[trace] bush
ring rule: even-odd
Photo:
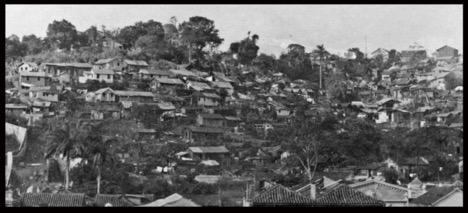
[[[383,178],[384,177],[386,182],[393,184],[397,184],[398,176],[399,178],[398,172],[394,169],[390,168],[387,168],[382,171]]]

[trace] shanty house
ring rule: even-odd
[[[74,84],[79,82],[79,76],[83,76],[85,72],[89,71],[94,67],[90,64],[86,63],[46,63],[45,66],[45,72],[53,78],[57,79],[61,82]]]
[[[207,160],[213,160],[222,161],[229,156],[229,150],[224,146],[198,146],[196,147],[189,147],[188,150],[189,154],[192,159]]]
[[[185,85],[180,79],[174,78],[160,78],[156,77],[150,84],[151,89],[154,91],[167,91],[171,94],[175,94],[177,89],[183,89]]]
[[[192,104],[198,105],[199,106],[210,107],[214,107],[219,106],[221,98],[221,97],[214,93],[202,92],[197,92],[199,93],[195,93],[192,97]]]
[[[154,98],[154,97],[153,93],[149,92],[139,91],[129,91],[115,90],[114,93],[115,94],[117,98],[116,101],[123,101],[142,102],[153,102]]]
[[[218,140],[225,131],[225,130],[221,128],[211,127],[191,126],[184,128],[184,139],[190,142],[202,142],[208,140]]]
[[[197,125],[201,126],[214,127],[223,127],[225,126],[225,122],[224,117],[219,114],[209,114],[203,113],[198,115],[196,121],[197,121]]]
[[[84,72],[83,74],[84,75],[79,77],[79,82],[82,83],[86,83],[87,80],[92,80],[103,81],[107,83],[113,83],[114,81],[114,76],[115,72],[113,70],[103,68],[105,69],[92,69],[92,70],[88,72]]]
[[[20,72],[37,72],[39,68],[37,64],[36,63],[28,62],[24,62],[20,64],[17,69],[19,73]]]
[[[435,54],[436,56],[436,60],[441,61],[448,61],[452,60],[457,57],[458,57],[459,53],[458,50],[452,47],[446,45],[442,47],[438,49],[437,49]]]
[[[157,69],[140,69],[138,73],[140,74],[140,78],[143,79],[161,78],[168,78],[173,76],[173,74],[171,72],[163,70]]]
[[[50,84],[51,82],[51,78],[44,72],[20,72],[19,75],[19,80],[20,84],[26,84],[36,86],[46,86]]]
[[[85,99],[88,102],[115,102],[116,100],[116,96],[114,92],[115,91],[108,87],[104,88],[102,88],[94,92],[90,92],[86,94]]]
[[[147,69],[149,65],[145,61],[141,60],[130,60],[126,59],[124,60],[124,64],[126,67],[126,71],[129,72],[139,72],[141,68],[142,69]]]
[[[94,63],[94,68],[99,69],[106,69],[118,71],[124,71],[125,66],[123,60],[123,59],[116,57],[113,58],[101,59],[95,62]]]

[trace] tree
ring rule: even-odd
[[[382,174],[385,179],[385,183],[386,182],[393,184],[397,184],[398,177],[398,173],[395,169],[391,168],[387,168],[383,170]]]
[[[327,50],[326,52],[324,45],[323,44],[321,45],[317,45],[317,48],[312,52],[314,53],[319,57],[320,61],[319,79],[319,88],[322,89],[322,65],[324,61],[324,60],[328,58],[330,54]]]
[[[351,48],[347,51],[352,52],[356,55],[356,59],[355,60],[359,62],[363,62],[364,60],[364,53],[361,52],[360,49],[355,47],[356,48]]]
[[[96,170],[97,174],[96,178],[97,184],[97,194],[100,194],[101,190],[101,177],[102,169],[103,165],[109,161],[113,162],[113,157],[111,151],[110,153],[109,148],[114,141],[115,143],[115,139],[111,138],[111,139],[104,140],[102,136],[101,128],[97,127],[93,128],[94,129],[87,139],[91,142],[91,145],[89,153],[92,158],[93,166]]]
[[[253,38],[250,38],[250,31],[249,33],[249,37],[245,38],[241,42],[237,42],[231,43],[230,47],[230,51],[233,53],[237,53],[238,54],[240,63],[246,65],[251,64],[252,60],[256,58],[259,48],[256,44],[257,41],[259,37],[256,34],[251,37]]]
[[[59,47],[57,48],[69,50],[75,42],[78,33],[74,25],[67,21],[68,20],[63,19],[62,21],[58,21],[54,20],[51,24],[48,25],[47,32],[47,37],[52,44],[55,44]]]
[[[275,69],[276,60],[274,56],[275,55],[267,55],[262,53],[258,56],[252,61],[253,65],[257,67],[265,74],[273,72]]]
[[[133,25],[122,28],[119,32],[117,36],[117,41],[121,42],[123,44],[127,47],[131,47],[135,45],[135,43],[140,37],[145,36],[155,36],[155,38],[153,39],[159,40],[163,40],[164,38],[165,32],[164,34],[164,29],[161,23],[153,20],[150,20],[146,22],[138,22]]]
[[[43,47],[42,46],[42,40],[34,35],[35,34],[30,34],[32,35],[24,36],[23,35],[22,42],[25,46],[26,44],[27,50],[27,54],[37,54],[41,52]]]
[[[291,80],[301,79],[314,81],[318,79],[317,72],[313,69],[311,61],[308,54],[305,51],[305,47],[299,44],[290,44],[287,49],[288,51],[287,53],[281,54],[280,58],[279,58],[277,66],[279,71],[286,74]]]
[[[189,62],[191,62],[192,56],[192,50],[194,50],[197,58],[201,58],[203,48],[207,46],[211,48],[217,47],[222,43],[224,39],[220,38],[218,34],[218,29],[216,29],[213,21],[204,17],[199,16],[195,16],[190,18],[189,17],[189,21],[185,21],[179,26],[179,30],[182,42],[188,47],[188,54]]]
[[[75,120],[68,120],[61,127],[62,122],[59,122],[59,125],[55,126],[49,134],[50,139],[47,145],[47,151],[45,157],[47,159],[56,157],[60,155],[66,158],[65,181],[65,190],[69,191],[68,190],[69,184],[70,160],[71,158],[80,157],[85,155],[85,143],[88,130],[79,121]]]
[[[7,37],[5,41],[5,55],[7,59],[11,60],[15,60],[26,55],[28,47],[24,44],[20,42],[19,37],[15,35],[10,35],[12,36]]]

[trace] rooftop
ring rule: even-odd
[[[198,147],[189,147],[189,150],[195,153],[227,153],[230,151],[224,146],[200,146]]]

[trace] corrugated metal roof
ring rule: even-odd
[[[47,204],[48,207],[81,207],[85,206],[85,193],[58,193],[54,194],[50,193],[25,193],[21,198],[21,206],[26,207],[38,207],[43,204]]]

